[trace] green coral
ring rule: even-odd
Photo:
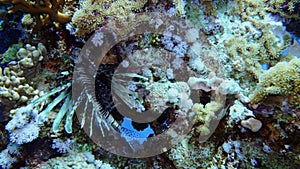
[[[288,97],[289,99],[289,103],[292,105],[299,107],[300,99],[300,60],[299,58],[295,58],[289,62],[280,62],[273,67],[271,68],[263,74],[256,89],[251,97],[251,102],[256,103],[262,102],[267,98],[270,96],[283,96],[284,98]]]
[[[285,158],[283,158],[283,154],[277,152],[273,150],[272,149],[268,150],[269,149],[268,145],[264,143],[262,145],[262,143],[258,141],[242,140],[241,143],[241,151],[249,161],[252,159],[256,159],[260,161],[260,167],[263,168],[283,168],[281,169],[288,168],[297,168],[298,165],[299,167],[299,161],[296,156],[298,156],[296,154],[288,153],[287,154],[289,155],[285,155],[284,154]],[[241,168],[245,168],[249,167],[246,163],[242,163],[242,164]]]
[[[22,47],[24,46],[20,43],[18,44],[14,44],[10,47],[9,48],[6,52],[2,54],[2,59],[1,64],[3,64],[10,61],[15,60],[17,59],[17,55],[16,55],[18,51],[21,47]]]

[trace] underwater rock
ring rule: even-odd
[[[241,121],[241,125],[244,127],[249,129],[253,132],[258,132],[260,130],[262,126],[262,122],[252,117],[251,118],[244,120]]]

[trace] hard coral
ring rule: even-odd
[[[28,44],[24,46],[26,48],[19,48],[17,53],[14,52],[9,52],[16,55],[6,56],[17,59],[19,61],[13,61],[9,62],[7,66],[3,70],[3,74],[0,74],[0,97],[8,99],[10,102],[14,101],[18,101],[21,103],[25,103],[32,97],[39,94],[39,90],[35,90],[28,81],[28,77],[26,77],[26,72],[30,72],[28,69],[32,68],[40,63],[43,59],[43,54],[45,54],[45,47],[40,43],[36,47]]]
[[[281,62],[276,65],[268,70],[267,72],[263,74],[257,88],[251,98],[251,102],[255,103],[262,102],[271,96],[277,96],[288,97],[289,99],[289,103],[293,106],[298,106],[299,108],[300,97],[299,92],[300,94],[300,75],[299,77],[300,71],[300,60],[299,58],[295,58],[289,62]]]
[[[125,19],[128,17],[135,15],[134,11],[138,11],[139,10],[145,5],[147,1],[146,0],[136,1],[120,0],[116,1],[110,0],[106,1],[100,0],[95,1],[91,0],[86,0],[88,1],[81,1],[80,5],[80,9],[75,12],[73,17],[72,18],[72,24],[76,27],[76,31],[75,34],[79,36],[83,37],[93,32],[97,27],[103,25],[106,18],[114,18],[114,20],[118,21],[123,24],[129,22]],[[130,27],[132,26],[131,24]]]
[[[52,24],[52,22],[62,23],[66,23],[70,21],[71,21],[71,16],[67,14],[62,13],[63,11],[63,5],[65,4],[65,0],[39,0],[35,1],[25,0],[0,0],[0,2],[4,3],[8,3],[14,5],[10,8],[9,9],[9,13],[13,13],[19,10],[30,14],[35,17],[36,21],[36,23],[34,27],[33,32],[35,32],[45,26]]]
[[[281,16],[287,18],[299,18],[299,10],[300,4],[298,0],[285,0],[287,1],[279,0],[270,0],[269,3],[269,8],[268,6],[267,10],[273,13],[277,13]]]

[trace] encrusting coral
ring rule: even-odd
[[[271,96],[281,96],[284,98],[288,97],[289,99],[289,103],[294,106],[299,107],[300,99],[300,87],[299,89],[300,83],[300,75],[299,77],[300,69],[300,60],[299,58],[295,58],[289,62],[280,62],[263,74],[258,85],[257,89],[256,89],[251,97],[251,102],[256,103],[262,102],[266,100],[267,98],[271,99]]]
[[[0,4],[1,3],[13,4],[12,5],[11,9],[10,7],[8,13],[13,13],[19,10],[24,12],[26,13],[30,13],[35,18],[36,22],[33,31],[34,32],[40,29],[44,26],[47,26],[53,23],[53,22],[62,23],[62,24],[71,21],[71,16],[65,13],[63,13],[63,5],[65,4],[65,0],[44,0],[40,1],[40,0],[36,1],[24,0],[0,0]]]

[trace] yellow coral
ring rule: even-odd
[[[28,44],[24,46],[26,48],[20,48],[17,53],[18,62],[14,61],[10,62],[10,64],[4,68],[3,73],[1,68],[0,75],[0,96],[1,100],[8,102],[12,102],[13,104],[17,102],[22,103],[26,103],[30,99],[34,97],[38,97],[40,92],[39,90],[33,88],[29,82],[26,76],[26,69],[31,68],[38,65],[38,64],[43,58],[42,54],[46,52],[44,47],[41,43],[36,47]]]
[[[213,0],[200,0],[201,4],[205,6],[205,14],[210,16],[214,16],[217,17],[217,13],[216,11],[217,7],[215,3],[217,3],[212,1]]]
[[[299,18],[299,14],[296,8],[296,4],[300,5],[299,4],[299,0],[292,0],[288,1],[284,0],[270,0],[269,5],[270,6],[266,8],[267,10],[273,13],[277,13],[283,17],[288,18]]]
[[[79,10],[75,12],[72,18],[72,23],[77,27],[76,34],[82,37],[91,33],[99,26],[103,24],[105,18],[112,18],[116,21],[118,21],[120,25],[127,23],[127,18],[134,18],[134,11],[140,10],[147,2],[147,0],[132,1],[124,0],[117,0],[119,1],[109,0],[108,1],[100,0],[95,1],[87,0],[85,1],[82,1],[81,6]],[[133,25],[129,25],[130,28]]]
[[[261,78],[257,88],[254,92],[254,93],[251,97],[251,102],[253,103],[257,103],[262,102],[267,98],[271,96],[280,96],[287,97],[289,98],[289,102],[290,104],[295,106],[299,106],[300,100],[300,60],[299,58],[295,58],[289,62],[281,62],[277,64],[266,72],[265,72]]]
[[[184,7],[185,9],[185,1],[181,0],[173,0],[173,5],[174,3],[177,14],[178,15],[182,17],[185,16],[185,12],[186,14]]]
[[[9,13],[13,13],[19,10],[25,12],[25,13],[29,13],[33,16],[34,16],[36,20],[36,24],[34,28],[33,32],[35,32],[45,26],[52,24],[53,22],[62,23],[66,23],[70,21],[71,20],[71,16],[67,14],[62,13],[63,11],[63,6],[65,2],[65,0],[39,0],[35,1],[27,0],[0,0],[0,2],[5,3],[12,4],[13,6],[9,9]]]
[[[224,46],[226,47],[227,53],[230,57],[230,62],[232,62],[232,67],[235,71],[230,76],[238,80],[241,84],[241,86],[248,88],[247,91],[251,91],[253,88],[254,82],[258,80],[262,72],[261,64],[265,64],[271,67],[277,63],[286,59],[288,57],[282,57],[282,53],[289,47],[291,40],[290,34],[286,32],[283,25],[271,18],[267,9],[270,3],[266,0],[234,0],[232,4],[232,13],[236,16],[229,15],[228,18],[231,18],[235,22],[226,24],[224,27],[229,32],[224,40]],[[243,78],[247,75],[247,79]]]
[[[210,123],[212,120],[217,118],[216,114],[214,114],[222,108],[222,104],[221,104],[217,102],[213,101],[209,103],[208,103],[204,106],[203,104],[199,103],[194,104],[192,111],[196,114],[195,118],[195,122],[197,123],[201,123],[203,125],[201,125],[196,128],[199,133],[204,136],[205,136],[211,133],[210,129]]]

